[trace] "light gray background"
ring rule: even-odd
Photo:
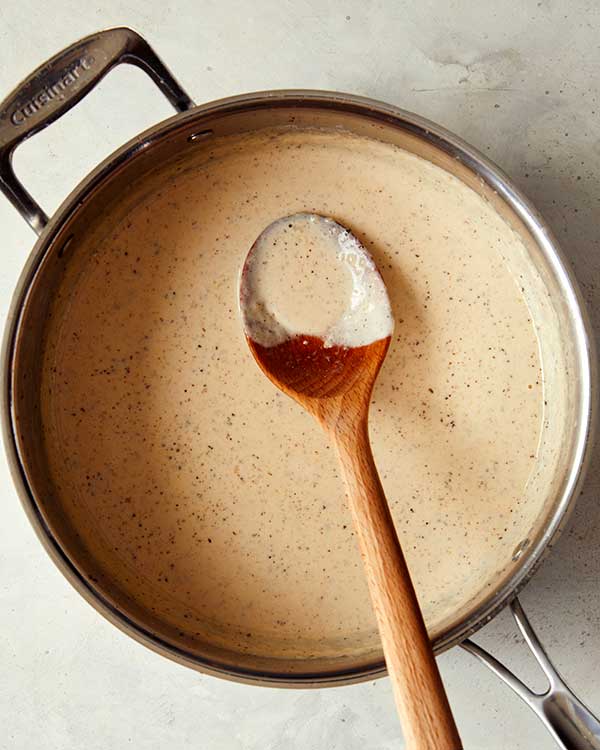
[[[338,89],[381,99],[423,114],[463,136],[506,169],[549,219],[576,271],[596,323],[600,314],[600,140],[599,136],[600,12],[594,0],[484,2],[429,0],[412,3],[393,0],[335,2],[324,0],[210,0],[109,2],[101,6],[69,0],[5,0],[0,7],[0,97],[47,57],[80,37],[106,26],[128,24],[146,36],[198,103],[250,90],[289,87]],[[75,593],[46,557],[21,510],[2,456],[0,463],[0,748],[47,750],[105,750],[109,748],[236,750],[380,750],[403,747],[388,681],[320,691],[287,691],[240,686],[197,674],[149,652],[113,628]],[[596,452],[586,486],[566,533],[521,598],[558,667],[591,707],[600,712],[600,645],[599,458]],[[52,210],[86,172],[132,134],[170,114],[170,109],[140,71],[122,68],[115,71],[76,111],[22,147],[14,160],[19,174],[48,212]],[[456,649],[439,660],[467,750],[549,750],[555,746],[533,714],[468,655]],[[5,316],[11,293],[35,236],[6,201],[0,199],[0,312]],[[536,674],[506,612],[477,637],[529,677]]]

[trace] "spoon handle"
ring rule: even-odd
[[[378,624],[388,672],[392,682],[397,706],[408,748],[412,750],[460,750],[461,744],[409,573],[372,455],[368,434],[366,413],[358,422],[356,430],[348,428],[347,424],[335,430],[334,437],[375,614]]]

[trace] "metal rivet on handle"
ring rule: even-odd
[[[74,234],[70,234],[63,243],[59,250],[58,249],[57,256],[60,258],[62,258],[66,250],[67,250],[71,243],[74,237]]]
[[[188,136],[188,142],[194,142],[213,135],[214,132],[211,128],[206,130],[198,131]]]
[[[523,553],[530,543],[530,539],[527,538],[523,540],[516,546],[512,556],[512,560],[515,561],[519,560]]]

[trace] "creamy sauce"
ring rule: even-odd
[[[481,197],[443,170],[397,147],[340,132],[273,131],[204,143],[183,172],[175,165],[137,187],[70,252],[66,277],[49,322],[41,406],[45,438],[57,496],[98,571],[99,585],[112,578],[139,606],[166,621],[183,643],[206,641],[249,653],[297,658],[349,653],[380,654],[378,637],[334,454],[313,419],[269,382],[257,368],[245,342],[237,308],[239,267],[261,230],[280,216],[307,211],[332,216],[358,236],[375,260],[389,293],[396,326],[389,353],[377,382],[370,413],[373,450],[429,628],[434,635],[498,579],[529,532],[543,501],[532,496],[529,481],[536,463],[543,405],[538,341],[510,259],[525,255],[521,240]]]
[[[382,279],[370,255],[349,231],[330,218],[303,213],[277,219],[262,232],[252,247],[242,270],[240,282],[240,308],[246,334],[262,346],[271,347],[297,335],[311,335],[322,339],[326,347],[334,346],[360,347],[389,336],[393,330],[393,320],[388,296]]]

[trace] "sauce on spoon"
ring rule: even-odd
[[[262,347],[273,347],[299,335],[321,339],[325,347],[359,347],[390,336],[393,331],[393,319],[385,285],[370,255],[353,234],[332,219],[313,214],[300,213],[274,221],[261,233],[248,254],[242,273],[240,287],[240,307],[246,335]]]

